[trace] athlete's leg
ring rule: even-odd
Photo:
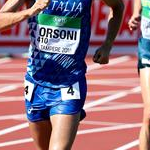
[[[140,69],[140,79],[142,94],[144,105],[143,116],[143,120],[142,127],[140,133],[139,140],[140,138],[140,150],[150,150],[150,69],[149,67],[145,67],[147,68]]]
[[[49,120],[44,120],[46,121],[31,122],[29,122],[29,125],[32,136],[34,140],[35,145],[37,149],[38,150],[48,150],[49,148],[49,144],[51,132],[51,124]]]
[[[71,150],[72,145],[74,141],[78,127],[80,118],[80,113],[73,115],[66,115],[58,114],[51,116],[52,130],[51,138],[50,143],[49,150]]]
[[[28,81],[28,82],[26,81],[28,85],[28,91],[26,92],[28,95],[25,95],[26,100],[25,101],[26,111],[27,117],[29,121],[29,126],[32,136],[34,140],[35,145],[37,149],[38,150],[48,150],[49,146],[49,142],[51,133],[51,124],[49,120],[49,108],[46,107],[44,103],[45,103],[44,98],[43,94],[42,96],[42,91],[44,91],[44,88],[39,85],[36,85],[36,86],[32,83]],[[28,100],[29,99],[27,99],[29,94],[32,95],[32,98]],[[31,92],[31,89],[32,85],[34,85],[34,87]]]

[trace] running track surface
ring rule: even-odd
[[[76,139],[73,146],[72,150],[138,150],[138,134],[141,126],[142,114],[143,105],[142,104],[141,91],[139,85],[139,78],[137,73],[136,64],[136,56],[125,56],[119,55],[117,56],[111,56],[110,63],[107,65],[102,65],[94,64],[91,57],[87,57],[86,61],[88,65],[87,76],[88,90],[86,103],[85,108],[87,112],[87,116],[85,120],[81,122],[78,131]],[[23,86],[24,74],[26,70],[26,58],[1,58],[0,61],[0,150],[35,150],[34,146],[29,130],[28,125],[25,114],[23,92]]]

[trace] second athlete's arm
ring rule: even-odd
[[[108,28],[106,38],[103,44],[102,45],[96,52],[93,59],[94,61],[94,62],[102,64],[107,64],[109,61],[109,54],[112,47],[114,41],[116,37],[120,27],[123,15],[124,5],[122,0],[103,0],[106,4],[107,5],[109,6],[111,11],[110,12],[108,23]]]
[[[28,0],[10,0],[6,1],[6,2],[0,10],[0,12],[15,12],[24,4],[26,4],[24,3]]]
[[[48,5],[49,1],[50,0],[40,0],[36,1],[34,5],[30,8],[29,9],[18,12],[0,12],[0,30],[3,30],[8,28],[32,16],[38,13],[42,10]]]
[[[129,21],[128,26],[129,24],[129,29],[132,30],[136,30],[138,27],[140,22],[141,16],[142,5],[141,4],[141,0],[134,0],[134,4],[133,13]]]

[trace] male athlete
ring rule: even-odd
[[[37,15],[31,17],[28,21],[30,37],[31,40],[29,50],[29,56],[27,68],[27,72],[25,76],[25,98],[27,118],[28,118],[30,128],[37,150],[70,150],[71,148],[77,132],[79,121],[85,117],[85,113],[83,107],[85,100],[87,88],[85,76],[86,70],[86,65],[84,60],[88,49],[91,30],[90,26],[91,16],[91,8],[92,0],[51,0],[49,6]],[[114,41],[120,26],[122,18],[124,6],[122,0],[102,0],[111,8],[111,16],[109,17],[108,28],[106,39],[100,48],[96,52],[93,59],[95,63],[106,64],[109,60],[109,54]],[[8,0],[7,4],[3,7],[2,11],[8,12],[17,10],[23,3],[28,1],[28,7],[32,6],[35,0],[16,0],[12,3],[13,0]]]
[[[139,142],[140,140],[139,149],[142,150],[150,150],[150,0],[134,0],[134,6],[133,13],[129,21],[129,26],[130,30],[136,30],[139,26],[140,24],[141,32],[141,37],[139,38],[138,45],[138,67],[140,76],[140,80],[142,96],[144,105],[143,114],[143,118],[142,125],[139,136]]]

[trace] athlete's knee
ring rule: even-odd
[[[150,125],[150,107],[148,106],[149,107],[145,107],[144,110],[144,114],[143,123],[149,125]]]
[[[51,146],[50,146],[49,150],[71,150],[71,145],[70,144],[66,144],[65,142],[65,144],[57,142],[58,143],[56,143]]]
[[[49,150],[42,147],[36,147],[37,150]]]
[[[39,150],[49,150],[49,146],[42,144],[36,144],[36,149]]]

